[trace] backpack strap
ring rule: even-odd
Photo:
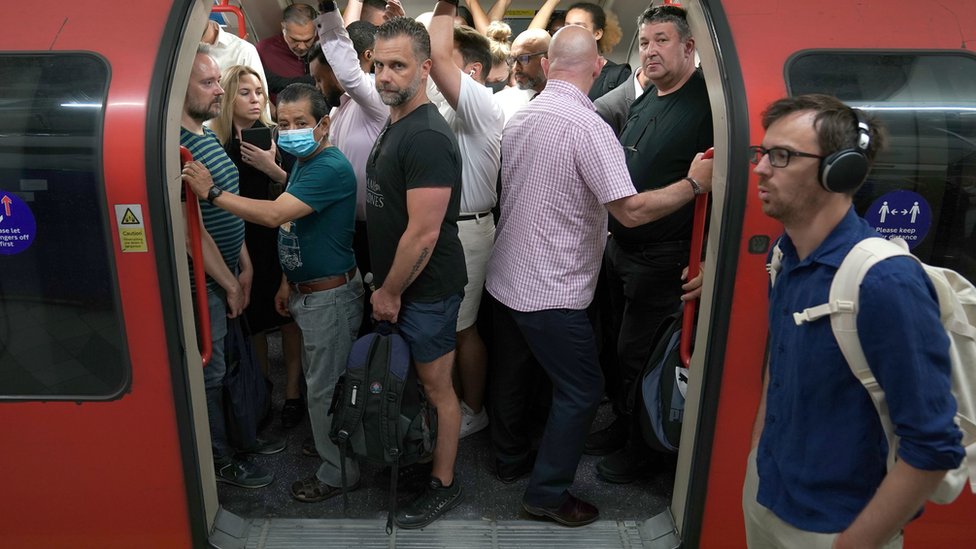
[[[918,261],[908,250],[903,240],[891,241],[876,237],[870,237],[861,241],[853,247],[843,261],[834,278],[830,288],[829,303],[834,304],[839,312],[830,316],[832,330],[839,347],[854,376],[858,379],[868,392],[877,411],[888,443],[888,470],[893,467],[896,459],[897,441],[888,410],[884,392],[870,368],[859,339],[857,328],[857,313],[859,309],[859,298],[860,286],[868,271],[879,262],[895,256],[908,256]]]
[[[770,285],[774,287],[776,278],[782,267],[782,263],[783,253],[780,247],[780,239],[777,239],[772,251],[770,262],[766,264],[766,269],[770,279]]]

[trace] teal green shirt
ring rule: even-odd
[[[195,160],[202,162],[210,171],[214,184],[225,192],[239,194],[239,175],[236,167],[213,132],[208,128],[204,128],[204,135],[197,135],[181,127],[180,143],[188,149]],[[238,270],[238,263],[244,240],[244,221],[236,216],[201,199],[200,206],[204,227],[214,240],[228,268],[235,274]],[[220,287],[215,280],[208,276],[206,278],[208,289],[218,291]],[[191,284],[193,279],[191,264]]]
[[[291,172],[285,191],[312,208],[314,212],[279,228],[278,249],[282,270],[290,283],[305,282],[346,273],[356,265],[353,247],[356,199],[356,180],[352,166],[341,152],[335,147],[328,147],[308,161],[298,161]]]

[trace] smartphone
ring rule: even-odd
[[[267,127],[255,127],[255,128],[242,129],[242,141],[246,142],[265,150],[270,150],[272,141],[271,136],[271,128]]]

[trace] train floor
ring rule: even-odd
[[[320,459],[302,455],[302,441],[311,435],[307,417],[297,426],[284,431],[278,416],[284,397],[284,377],[279,336],[274,333],[269,339],[275,416],[264,433],[287,438],[287,448],[279,454],[250,458],[274,471],[276,479],[269,487],[251,490],[218,483],[218,497],[223,508],[244,519],[369,519],[385,519],[389,495],[389,475],[380,466],[363,464],[360,489],[348,494],[349,508],[346,516],[341,496],[317,503],[304,503],[291,498],[290,489],[292,482],[315,474]],[[492,461],[488,428],[460,441],[455,477],[462,483],[464,498],[460,505],[445,515],[444,520],[514,521],[531,519],[520,509],[520,500],[527,483],[527,478],[508,485],[498,481],[488,469]],[[669,506],[674,477],[673,467],[650,471],[646,478],[627,485],[606,483],[598,478],[595,467],[601,457],[583,456],[573,488],[575,494],[595,504],[601,511],[601,521],[643,521],[664,511]],[[602,404],[593,428],[603,427],[611,420],[610,404]],[[402,502],[413,494],[402,483],[398,499]]]

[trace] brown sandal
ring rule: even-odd
[[[313,476],[307,479],[296,481],[291,485],[291,493],[294,498],[299,501],[309,503],[321,502],[333,497],[342,493],[342,488],[331,486],[321,481],[317,477]],[[359,483],[347,489],[347,492],[355,490],[359,487]]]

